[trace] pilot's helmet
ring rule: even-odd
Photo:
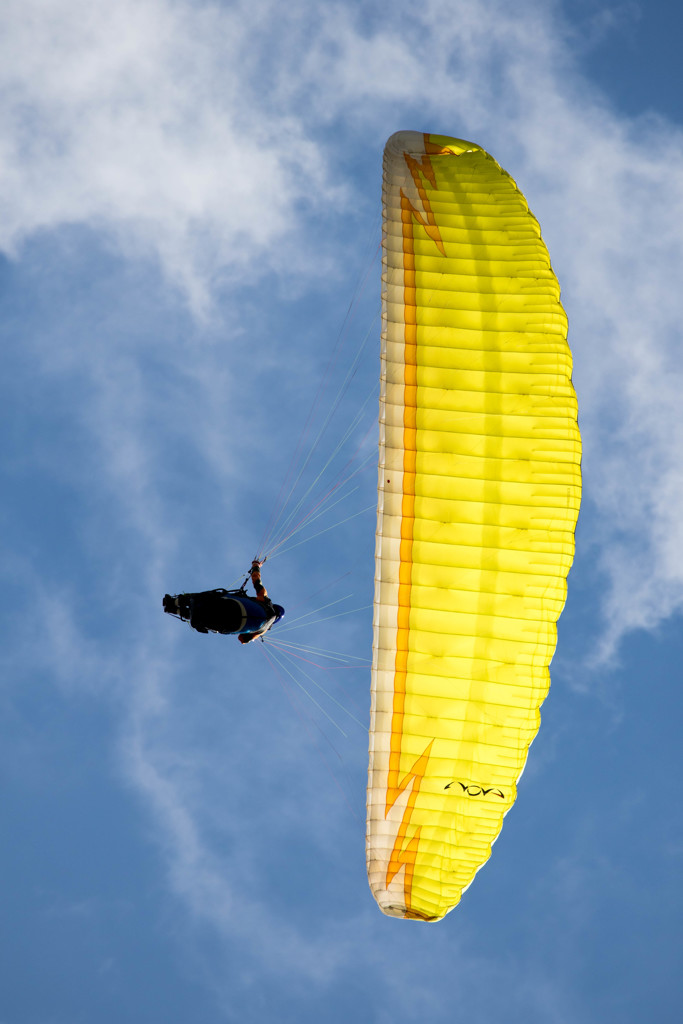
[[[283,618],[285,613],[285,609],[281,605],[273,603],[273,607],[276,613],[275,624]]]

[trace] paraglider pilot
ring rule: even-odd
[[[272,602],[261,580],[261,562],[254,559],[249,573],[256,597],[248,596],[244,587],[233,591],[222,589],[196,593],[187,593],[174,596],[166,594],[163,599],[164,611],[190,623],[195,630],[202,633],[214,632],[229,635],[236,634],[241,643],[245,644],[261,637],[284,616],[284,607]]]

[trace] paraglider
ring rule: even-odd
[[[369,779],[367,799],[367,862],[370,887],[384,914],[434,922],[451,910],[487,858],[516,795],[516,786],[540,723],[539,708],[548,691],[557,620],[564,605],[580,499],[580,440],[566,317],[539,225],[512,178],[481,147],[463,140],[403,131],[389,138],[384,155],[381,392]]]
[[[581,447],[565,312],[540,227],[514,181],[483,148],[465,140],[403,131],[389,138],[384,156],[379,456],[366,847],[368,879],[380,909],[390,916],[436,922],[453,909],[487,858],[513,802],[550,682],[549,668],[557,641],[557,621],[564,606],[581,493]],[[164,596],[164,610],[201,631],[237,635],[242,644],[264,637],[285,613],[267,597],[256,558],[249,573],[257,596],[240,589]],[[283,484],[284,498],[258,551],[272,553],[343,498],[344,471],[321,499],[309,498],[321,471],[299,500],[292,497],[312,454],[308,452],[291,488]],[[295,657],[304,647],[278,639],[271,644],[274,659]],[[319,439],[339,401],[331,402]]]
[[[166,594],[163,599],[164,611],[186,621],[197,631],[203,633],[213,632],[230,635],[235,634],[243,645],[260,638],[284,617],[284,607],[272,602],[261,580],[261,562],[254,560],[249,573],[256,597],[250,597],[243,586],[236,590],[217,589],[198,593],[187,593],[174,596]]]

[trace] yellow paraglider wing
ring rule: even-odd
[[[454,907],[489,853],[516,794],[516,785],[540,722],[539,707],[547,693],[558,618],[564,604],[580,498],[580,443],[565,312],[539,227],[512,178],[480,146],[461,140],[404,131],[391,137],[384,152],[383,313],[378,516],[367,842],[368,875],[381,910],[392,916],[437,920]]]

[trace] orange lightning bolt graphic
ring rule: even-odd
[[[436,179],[429,155],[419,162],[406,152],[405,159],[422,205],[420,212],[401,189],[404,280],[403,284],[405,316],[404,425],[404,457],[396,653],[390,754],[385,815],[389,813],[403,791],[412,783],[412,788],[403,814],[387,869],[386,882],[387,888],[401,868],[405,868],[404,893],[407,917],[422,917],[411,909],[412,884],[421,831],[418,825],[409,837],[412,816],[433,744],[433,739],[403,777],[400,771],[408,657],[408,640],[411,599],[413,531],[415,507],[417,380],[417,356],[416,289],[414,247],[414,225],[419,223],[444,256],[444,247],[423,182],[425,177],[435,189]]]

